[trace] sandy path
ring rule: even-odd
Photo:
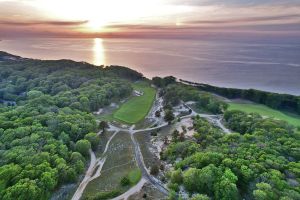
[[[220,128],[224,133],[229,134],[232,132],[224,126],[221,121],[222,121],[222,115],[215,115],[203,114],[195,112],[191,107],[186,104],[182,104],[193,111],[192,112],[190,115],[182,117],[181,119],[186,118],[187,118],[199,115],[200,117],[205,118],[210,122],[214,124]]]
[[[161,182],[151,175],[150,174],[144,163],[143,155],[142,154],[138,143],[134,137],[133,133],[132,135],[131,133],[131,139],[134,145],[135,155],[136,161],[138,166],[141,170],[142,174],[142,176],[154,186],[161,192],[167,195],[168,194],[168,190],[165,187]]]
[[[148,181],[160,191],[165,194],[168,194],[168,191],[160,181],[150,175],[147,169],[144,164],[143,156],[140,150],[138,142],[135,140],[134,135],[136,133],[147,131],[155,130],[169,125],[161,118],[155,119],[154,112],[157,109],[161,106],[160,100],[157,105],[153,105],[152,112],[149,113],[148,118],[152,118],[161,125],[158,126],[144,129],[134,130],[134,125],[129,128],[130,129],[116,127],[111,124],[108,130],[116,132],[111,136],[106,145],[102,157],[106,153],[109,147],[111,141],[118,132],[122,131],[130,133],[132,141],[134,145],[136,161],[140,169],[141,169],[143,178],[139,182],[139,183],[121,195],[113,199],[116,200],[126,199],[130,196],[140,191],[143,185]],[[101,171],[106,159],[106,157],[96,159],[95,153],[90,150],[90,156],[91,158],[90,165],[86,173],[84,178],[80,184],[73,197],[72,200],[78,200],[80,199],[85,188],[89,182],[101,175]],[[187,105],[183,103],[183,105],[192,110],[191,114],[179,118],[181,119],[185,119],[193,117],[198,115],[203,118],[205,118],[212,123],[216,125],[220,128],[226,133],[230,133],[232,132],[228,129],[221,123],[222,117],[221,115],[215,115],[201,114],[196,112]],[[156,100],[159,100],[157,95]],[[101,135],[100,131],[98,134]]]
[[[232,132],[224,126],[221,122],[222,118],[216,121],[216,122],[219,127],[226,133],[229,134]]]
[[[142,188],[147,181],[146,179],[142,178],[137,184],[121,195],[117,197],[112,199],[113,200],[126,200],[132,195],[137,193],[141,191]]]
[[[91,178],[94,171],[94,168],[96,164],[96,158],[95,154],[91,149],[90,151],[90,164],[88,170],[86,172],[85,176],[77,189],[72,198],[72,200],[79,200],[82,195],[83,192],[85,188],[90,181]]]
[[[89,182],[97,178],[101,175],[101,171],[106,160],[106,156],[97,158],[96,157],[95,153],[91,150],[89,150],[90,154],[90,163],[89,167],[86,172],[85,176],[80,184],[77,189],[72,198],[72,200],[79,200],[81,197],[85,189]],[[109,145],[111,141],[119,131],[115,131],[115,132],[110,138],[106,144],[106,146],[104,151],[102,154],[102,156],[106,153],[109,147]]]

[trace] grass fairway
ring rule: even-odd
[[[144,82],[141,82],[133,84],[134,89],[140,91],[144,93],[142,96],[135,96],[131,97],[128,101],[121,105],[121,106],[113,115],[114,118],[123,122],[130,124],[134,124],[140,121],[145,118],[152,106],[153,100],[154,102],[156,92],[154,88],[150,87],[149,83]]]
[[[273,109],[263,105],[258,104],[244,103],[229,103],[229,110],[240,110],[249,113],[257,113],[263,116],[273,117],[274,118],[286,121],[290,124],[296,126],[300,126],[300,116],[299,116],[295,114],[286,113],[276,110]]]

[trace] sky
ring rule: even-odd
[[[270,37],[274,36],[295,37],[300,36],[300,0],[0,0],[0,37],[41,37],[100,37],[104,38],[119,37],[188,38],[195,38],[203,36],[212,35],[224,36],[228,35],[235,36],[261,36]]]

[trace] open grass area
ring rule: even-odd
[[[133,88],[138,91],[143,92],[143,96],[132,96],[128,101],[121,105],[119,109],[113,114],[113,117],[123,122],[130,124],[134,124],[144,119],[145,117],[148,113],[152,106],[153,102],[154,101],[156,92],[155,89],[151,87],[148,83],[144,82],[140,82],[133,84]]]
[[[99,177],[91,181],[87,186],[83,194],[83,199],[89,197],[94,196],[98,194],[109,195],[107,193],[114,193],[116,196],[128,190],[132,185],[125,186],[121,186],[120,182],[122,178],[131,174],[131,179],[135,182],[138,178],[138,171],[135,159],[134,158],[134,148],[130,138],[129,134],[125,132],[119,132],[112,140],[110,145],[106,154],[107,159],[102,169],[101,174]],[[106,199],[104,198],[98,198],[101,199]]]
[[[295,114],[284,112],[278,111],[263,105],[251,103],[229,103],[229,110],[240,110],[249,113],[257,113],[263,116],[272,117],[277,119],[286,121],[290,124],[296,126],[300,126],[300,116]]]

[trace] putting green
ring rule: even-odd
[[[143,95],[139,96],[132,96],[128,101],[121,105],[121,106],[113,115],[113,117],[120,121],[125,122],[130,124],[134,124],[144,119],[145,117],[148,113],[152,106],[153,102],[155,98],[156,90],[149,85],[148,83],[144,82],[141,82],[133,84],[133,88],[138,91],[143,92]]]
[[[272,117],[277,119],[286,121],[290,124],[296,126],[300,126],[300,116],[295,114],[284,112],[279,111],[260,104],[244,103],[229,103],[229,110],[240,110],[249,113],[257,113],[263,116]]]

